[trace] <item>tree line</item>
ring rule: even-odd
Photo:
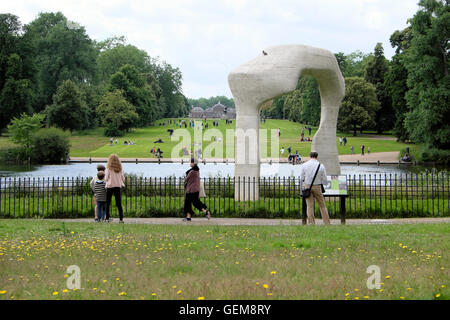
[[[378,42],[373,53],[365,54],[359,51],[347,55],[340,52],[335,55],[346,83],[346,94],[339,113],[338,130],[355,134],[364,130],[374,130],[380,134],[390,131],[401,141],[417,143],[425,145],[424,160],[445,160],[450,158],[450,104],[449,100],[450,88],[449,67],[450,13],[449,0],[420,0],[418,10],[412,18],[408,20],[408,26],[403,30],[395,31],[390,38],[390,42],[396,53],[390,61],[385,58],[382,44]],[[274,99],[269,109],[262,112],[263,117],[290,120],[317,126],[320,121],[320,95],[318,83],[314,78],[306,76],[301,78],[295,91],[287,95]]]
[[[4,131],[14,118],[19,117],[23,114],[31,115],[37,113],[44,115],[44,123],[66,130],[82,130],[104,125],[106,135],[120,135],[131,128],[149,125],[155,121],[164,117],[184,117],[189,113],[188,101],[182,93],[182,74],[180,70],[166,62],[149,56],[147,52],[127,43],[124,37],[114,37],[101,41],[91,40],[84,27],[68,20],[60,11],[56,13],[40,13],[36,19],[26,25],[22,25],[18,17],[12,14],[0,14],[0,133]]]

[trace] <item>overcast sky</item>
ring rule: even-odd
[[[372,52],[377,42],[383,42],[386,57],[390,58],[394,51],[389,44],[389,37],[396,30],[406,28],[407,19],[411,18],[418,9],[418,0],[207,0],[139,0],[132,1],[114,0],[79,0],[75,1],[49,0],[30,1],[24,0],[0,1],[0,12],[18,15],[23,24],[29,23],[41,12],[52,12],[61,11],[67,18],[84,26],[92,39],[101,40],[114,35],[119,36],[124,35],[129,43],[147,51],[150,56],[154,57],[158,56],[169,63],[180,68],[183,74],[183,92],[189,98],[207,97],[221,95],[232,96],[228,86],[227,79],[229,72],[241,64],[259,55],[265,47],[283,44],[302,44],[324,48],[334,52],[349,53],[358,50],[368,53]]]

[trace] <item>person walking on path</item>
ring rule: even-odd
[[[365,148],[365,147],[363,144],[361,147],[361,155],[364,156]]]
[[[116,154],[111,154],[109,157],[105,173],[106,189],[106,221],[110,222],[113,219],[110,219],[110,209],[112,197],[114,195],[119,214],[120,223],[123,223],[123,211],[121,199],[121,188],[125,187],[123,171],[121,162],[119,158]]]
[[[351,149],[351,153],[353,156],[354,152],[354,147],[352,144]]]
[[[343,139],[344,147],[345,147],[347,143],[347,139],[344,135]]]
[[[185,195],[184,212],[187,216],[182,221],[191,221],[193,213],[192,206],[193,205],[199,210],[203,212],[208,219],[208,221],[211,217],[210,211],[207,211],[207,206],[201,202],[199,197],[201,189],[200,177],[199,168],[196,160],[192,157],[190,164],[191,169],[186,172],[186,178],[184,179],[185,189]]]
[[[340,146],[342,146],[343,140],[341,136],[339,139]]]
[[[313,225],[315,224],[314,209],[314,201],[315,199],[318,203],[323,221],[325,225],[330,225],[330,221],[328,211],[325,204],[325,200],[322,192],[322,188],[323,184],[327,184],[327,177],[326,170],[325,166],[318,161],[318,153],[313,151],[310,155],[311,160],[302,165],[300,172],[300,180],[304,185],[304,189],[310,189],[310,195],[306,198],[307,208],[308,223]]]

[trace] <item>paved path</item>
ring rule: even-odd
[[[400,152],[386,152],[382,153],[376,153],[366,154],[365,156],[361,156],[361,154],[349,155],[342,155],[338,157],[341,163],[356,163],[360,160],[360,163],[377,163],[379,160],[381,164],[386,163],[398,163],[400,155]],[[88,157],[70,157],[70,162],[107,162],[107,158],[95,157],[90,158]],[[135,163],[136,161],[140,163],[157,163],[160,161],[156,158],[121,158],[122,163],[123,162]],[[208,163],[234,163],[236,159],[204,159]],[[262,159],[261,163],[268,163],[271,161],[274,163],[289,163],[287,158],[278,159],[277,157],[272,159]],[[162,158],[160,163],[181,163],[182,159]],[[301,161],[308,161],[309,157],[304,157]],[[190,159],[184,159],[183,158],[184,163],[188,163]],[[355,152],[360,152],[360,150],[355,150]]]
[[[212,218],[210,221],[205,218],[194,218],[190,223],[183,222],[181,218],[125,218],[124,220],[125,224],[138,224],[161,225],[180,225],[213,226],[297,226],[302,225],[302,220],[262,219],[225,218]],[[377,225],[412,224],[425,224],[450,223],[450,218],[414,218],[410,219],[392,219],[388,220],[380,219],[347,219],[346,221],[347,225]],[[83,222],[94,223],[94,219],[52,219],[48,221],[71,222]],[[339,225],[341,224],[340,220],[333,220],[330,222],[334,225]],[[322,225],[322,219],[316,219],[317,225]],[[114,219],[113,224],[118,223],[118,219]]]
[[[349,155],[343,155],[339,156],[340,163],[355,163],[359,161],[362,163],[376,163],[380,160],[380,163],[398,163],[400,156],[400,152],[390,152],[365,154],[363,157],[360,150],[355,150],[355,152],[359,152],[359,154]]]

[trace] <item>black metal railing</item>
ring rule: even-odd
[[[347,217],[360,218],[375,217],[382,218],[405,217],[435,217],[450,216],[450,187],[448,172],[434,174],[392,174],[350,175],[346,177],[349,196],[345,201]],[[202,200],[215,216],[228,217],[295,218],[301,218],[302,202],[299,177],[253,178],[228,178],[202,178],[206,195]],[[0,217],[40,217],[44,218],[71,217],[92,217],[94,210],[94,195],[89,184],[91,178],[86,177],[60,178],[2,177],[0,181]],[[182,216],[184,200],[184,179],[172,177],[162,178],[153,178],[126,176],[126,186],[122,191],[122,202],[126,217],[147,217]],[[339,197],[327,197],[326,201],[331,217],[339,217]],[[117,214],[117,210],[113,204],[113,216]]]

